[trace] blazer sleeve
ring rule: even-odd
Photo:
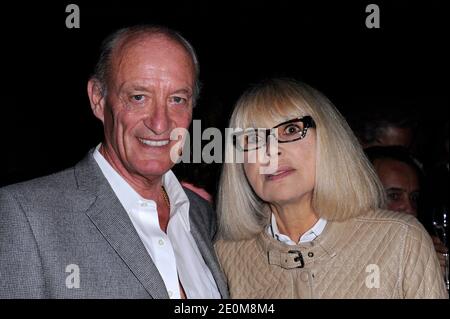
[[[38,245],[29,221],[19,202],[6,187],[0,190],[0,294],[0,299],[19,298],[45,298],[45,287],[42,263],[39,253]]]
[[[432,240],[422,225],[416,220],[411,226],[410,224],[405,242],[405,257],[403,283],[404,298],[411,299],[429,299],[433,298],[444,299],[448,299],[448,295],[444,283],[443,276]]]

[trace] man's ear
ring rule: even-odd
[[[95,116],[103,122],[104,122],[105,97],[103,93],[102,87],[100,82],[98,80],[94,79],[90,79],[88,82],[87,89],[90,102],[91,108]]]

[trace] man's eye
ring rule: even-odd
[[[420,198],[420,193],[416,192],[411,194],[410,193],[410,198],[416,205],[419,202]]]
[[[144,100],[144,95],[133,95],[131,98],[133,101],[140,102]]]
[[[173,96],[170,98],[170,102],[176,104],[185,104],[187,103],[187,99],[182,97],[177,96]]]
[[[388,193],[387,196],[389,200],[393,201],[397,201],[401,198],[401,194],[397,193]]]

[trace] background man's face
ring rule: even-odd
[[[420,193],[419,179],[415,170],[408,164],[392,159],[377,159],[374,163],[375,169],[385,189],[388,200],[388,209],[395,211],[404,212],[417,216],[418,201]]]
[[[109,79],[104,116],[104,126],[106,147],[129,173],[147,177],[154,176],[161,176],[174,165],[170,157],[170,150],[178,141],[170,141],[170,132],[176,128],[189,128],[192,116],[192,98],[195,80],[193,63],[187,52],[178,44],[162,36],[153,36],[133,40],[116,52],[113,58],[111,75]]]

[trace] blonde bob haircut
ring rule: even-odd
[[[377,176],[344,118],[329,100],[320,92],[306,84],[289,79],[271,79],[251,88],[242,95],[236,105],[230,120],[229,127],[237,129],[265,127],[269,123],[278,123],[297,117],[308,115],[312,117],[316,125],[316,129],[310,129],[307,134],[316,134],[316,161],[315,184],[312,201],[313,208],[318,216],[331,221],[343,221],[369,212],[375,209],[384,207],[385,203],[384,190]],[[257,196],[247,181],[242,163],[224,163],[220,181],[217,208],[219,216],[219,238],[230,240],[239,240],[248,239],[263,231],[270,221],[270,210],[267,203]],[[226,143],[225,153],[234,152],[232,143]]]

